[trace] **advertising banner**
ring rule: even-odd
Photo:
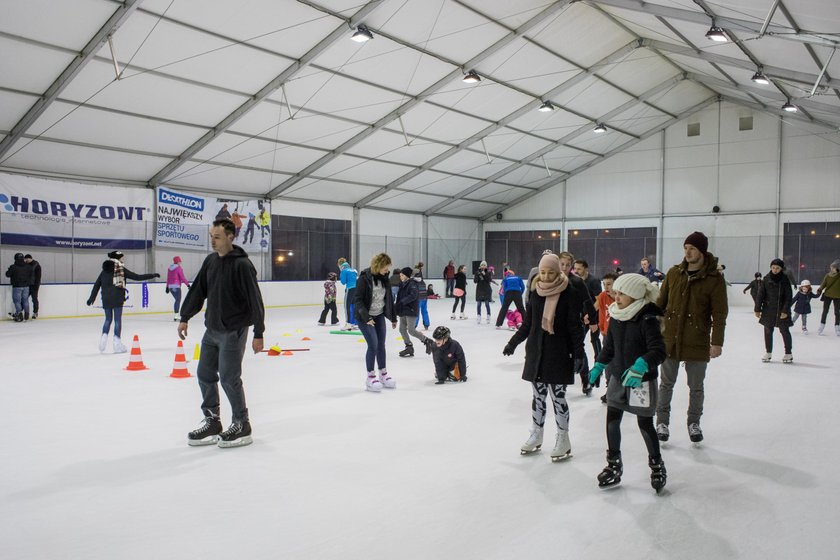
[[[215,220],[224,218],[232,220],[237,228],[234,243],[242,247],[249,253],[268,252],[270,240],[270,204],[261,200],[231,200],[184,193],[165,187],[158,187],[156,199],[157,203],[157,223],[156,244],[161,247],[186,248],[209,250],[209,228]]]
[[[153,217],[151,211],[151,192],[144,189],[74,183],[9,174],[0,174],[0,244],[4,245],[83,249],[134,250],[147,248],[150,235],[146,230]]]

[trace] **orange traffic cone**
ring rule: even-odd
[[[268,355],[271,356],[275,356],[280,355],[282,350],[280,349],[279,345],[272,345],[268,351]]]
[[[305,341],[311,341],[311,338],[308,337],[304,337],[300,340]]]
[[[129,362],[125,370],[130,371],[137,371],[149,369],[143,362],[138,335],[134,335],[130,358]]]
[[[288,350],[285,350],[281,352],[281,355],[287,356],[288,355],[293,355],[293,353],[292,352]]]
[[[183,342],[179,339],[177,346],[178,346],[172,371],[169,377],[178,378],[186,378],[191,376],[186,365],[186,359],[183,346]]]

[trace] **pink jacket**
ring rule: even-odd
[[[167,286],[170,288],[180,288],[180,284],[185,284],[189,289],[189,283],[186,279],[180,265],[174,263],[168,267],[167,280]]]

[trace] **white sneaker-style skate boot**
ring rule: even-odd
[[[366,390],[373,392],[381,392],[382,388],[382,384],[375,374],[376,373],[372,372],[368,372],[366,383]]]
[[[113,340],[113,353],[117,354],[118,353],[126,353],[128,350],[122,342],[120,338],[115,336]]]
[[[379,379],[383,387],[389,389],[396,389],[396,383],[394,379],[388,374],[387,370],[383,369],[379,371]]]
[[[551,460],[554,462],[558,462],[569,458],[572,456],[571,452],[571,448],[568,431],[558,431],[554,448],[551,453]]]
[[[479,314],[476,319],[476,323],[480,325],[481,323],[481,317]]]
[[[108,334],[106,333],[102,333],[101,336],[100,341],[98,346],[100,353],[104,352],[106,348],[108,339]]]
[[[543,441],[543,435],[544,429],[535,425],[532,425],[531,431],[528,439],[520,448],[522,455],[533,453],[540,449]]]
[[[488,314],[486,318],[486,324],[490,324],[491,320],[491,318],[489,314]]]
[[[819,327],[818,328],[818,335],[822,335],[826,326],[825,323],[821,323]]]
[[[466,320],[468,318],[465,313],[461,312],[459,318],[459,319],[464,320]]]
[[[762,362],[766,363],[771,361],[772,357],[772,354],[768,352],[769,353],[765,353],[762,358]]]
[[[793,362],[793,358],[792,354],[784,354],[782,361],[784,363],[791,363]]]
[[[454,313],[452,313],[450,317],[450,320],[455,320],[456,318],[456,314]]]

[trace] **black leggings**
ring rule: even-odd
[[[785,325],[786,326],[778,326],[778,328],[781,333],[786,354],[791,354],[792,350],[792,340],[789,327]],[[767,353],[772,353],[773,345],[773,335],[774,327],[769,327],[765,326],[764,328],[765,348]]]
[[[466,300],[466,294],[462,296],[455,296],[455,300],[453,305],[452,312],[454,314],[458,305],[459,299],[461,303],[461,308],[460,312],[463,313],[464,311]]]
[[[608,407],[607,412],[607,426],[606,426],[609,454],[620,453],[621,437],[620,426],[624,411],[614,407]],[[659,442],[654,425],[653,417],[637,416],[637,422],[647,448],[649,456],[655,459],[660,458],[660,447]]]
[[[822,314],[820,323],[825,324],[832,302],[834,303],[834,321],[835,326],[840,325],[840,298],[829,298],[827,296],[824,302]]]

